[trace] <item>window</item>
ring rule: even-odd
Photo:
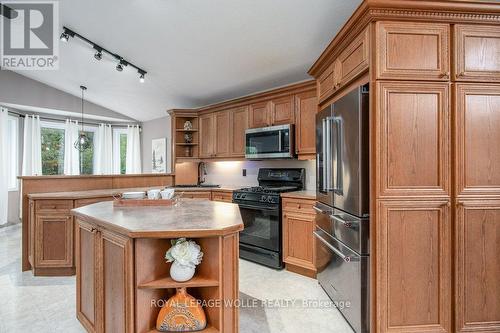
[[[18,117],[10,116],[8,118],[8,142],[10,142],[9,147],[9,164],[8,171],[9,169],[8,190],[11,191],[18,191],[18,182],[17,178],[19,166],[19,152],[18,148],[19,142],[19,122]]]
[[[127,135],[127,130],[124,128],[120,128],[118,129],[113,129],[113,169],[114,173],[121,174],[126,174],[126,157]]]
[[[44,175],[59,175],[64,173],[64,136],[65,132],[64,128],[64,124],[51,122],[41,122],[41,141],[42,173]]]
[[[94,144],[95,134],[98,129],[94,127],[90,127],[84,126],[84,132],[89,138],[91,144],[90,148],[80,153],[80,174],[84,175],[87,174],[93,174],[94,166]]]

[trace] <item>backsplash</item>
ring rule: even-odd
[[[308,161],[288,160],[269,160],[267,161],[229,161],[207,162],[207,170],[206,183],[212,184],[227,185],[255,186],[258,185],[257,177],[259,168],[306,168],[306,190],[315,190],[316,186],[316,181],[315,160]],[[246,177],[242,175],[242,169],[246,169],[247,173]]]

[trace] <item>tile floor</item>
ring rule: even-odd
[[[328,298],[315,280],[285,271],[277,271],[242,260],[240,260],[240,290],[241,294],[240,333],[298,333],[306,332],[329,333],[349,333],[353,332],[336,309],[328,308],[304,307],[302,301],[315,300],[328,301]],[[19,224],[0,229],[0,333],[23,332],[36,332],[40,333],[51,332],[85,332],[75,317],[75,277],[33,277],[31,272],[20,272],[21,229]],[[259,307],[248,307],[256,302]]]

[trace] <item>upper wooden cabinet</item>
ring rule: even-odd
[[[248,107],[241,107],[234,109],[230,110],[230,124],[229,128],[230,132],[230,152],[231,156],[238,157],[245,157],[245,148],[246,144],[245,131],[248,127]]]
[[[378,168],[378,192],[379,197],[390,196],[414,196],[449,195],[450,173],[450,136],[449,85],[445,83],[428,83],[424,85],[418,83],[402,82],[379,82],[377,91],[380,97],[375,117],[379,119],[377,123],[377,138],[378,142],[376,164]]]
[[[455,38],[455,79],[459,80],[500,82],[500,30],[498,26],[460,25],[456,25],[454,34]]]
[[[271,124],[272,126],[286,124],[294,124],[294,95],[274,99],[270,101],[270,112]]]
[[[214,114],[210,113],[211,114],[205,114],[199,117],[199,123],[200,129],[199,127],[200,139],[200,153],[199,151],[200,158],[210,158],[215,156],[215,126],[216,128]]]
[[[435,80],[450,81],[449,50],[449,34],[450,28],[449,24],[429,23],[405,22],[377,22],[377,65],[376,72],[379,79]]]
[[[249,128],[256,128],[270,126],[271,122],[270,115],[270,106],[269,102],[266,101],[254,103],[249,105]]]
[[[230,111],[227,110],[214,113],[215,121],[215,156],[218,157],[225,157],[230,156],[230,124]]]
[[[286,124],[293,124],[295,116],[294,103],[294,95],[281,97],[266,101],[254,103],[249,105],[249,128],[255,128]]]
[[[456,215],[457,219],[456,230],[456,301],[456,332],[500,332],[500,288],[499,284],[500,268],[500,245],[499,241],[500,229],[500,200],[477,200],[459,201]]]
[[[335,63],[332,63],[319,77],[317,81],[317,88],[318,94],[320,101],[322,101],[326,99],[333,93],[334,84],[334,69]]]
[[[375,332],[451,332],[451,288],[452,284],[451,265],[451,226],[449,201],[379,201],[377,212],[376,258],[377,262],[377,269],[375,274],[377,287],[377,319]]]
[[[456,122],[455,131],[456,153],[457,159],[456,168],[456,191],[458,195],[500,195],[500,90],[500,85],[470,84],[456,84]]]
[[[316,147],[315,144],[315,137],[316,133],[315,126],[316,115],[318,107],[318,101],[316,91],[312,89],[312,91],[301,93],[295,96],[296,109],[295,124],[295,130],[296,152],[300,158],[315,158]]]

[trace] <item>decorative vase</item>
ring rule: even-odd
[[[161,309],[157,318],[156,329],[161,332],[191,332],[205,329],[207,324],[206,316],[202,307],[195,298],[188,294],[187,293],[186,288],[178,288],[175,295],[170,298]]]
[[[187,134],[184,134],[184,139],[185,143],[192,143],[193,141],[193,135],[189,133],[185,133]]]
[[[193,125],[192,124],[190,121],[186,121],[183,126],[184,130],[191,130],[193,129]]]
[[[179,264],[177,261],[174,261],[171,266],[170,269],[170,275],[172,279],[178,282],[185,282],[189,280],[194,276],[195,272],[195,267],[192,267]]]

